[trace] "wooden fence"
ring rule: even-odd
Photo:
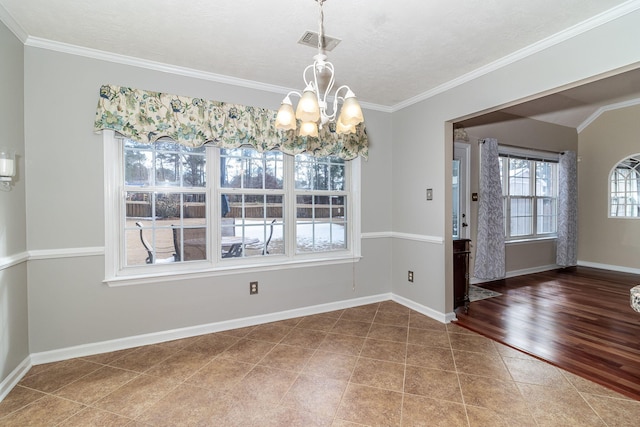
[[[264,215],[265,208],[263,204],[254,206],[245,204],[244,210],[246,218],[283,218],[282,205],[278,204],[273,205],[269,204],[266,205],[266,215]],[[343,206],[315,205],[315,218],[329,218],[331,213],[331,217],[339,217],[344,216],[345,211]],[[297,215],[300,218],[313,218],[314,205],[296,205]],[[229,217],[242,217],[242,205],[231,203],[230,208]]]
[[[282,204],[266,204],[266,214],[264,204],[255,205],[245,204],[245,218],[283,218]],[[126,206],[126,217],[145,218],[151,217],[151,204],[146,201],[127,201]],[[318,218],[340,217],[344,216],[344,206],[315,205],[315,217]],[[205,203],[190,202],[184,204],[184,218],[205,218]],[[296,205],[298,218],[309,218],[313,217],[314,205]],[[238,218],[242,216],[242,205],[238,203],[230,203],[230,211],[226,216]]]
[[[126,201],[126,217],[146,218],[151,217],[151,206],[150,202],[146,201]]]

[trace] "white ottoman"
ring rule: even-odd
[[[630,292],[631,294],[630,298],[631,306],[635,311],[640,312],[640,285],[633,287]]]

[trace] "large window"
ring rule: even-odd
[[[514,240],[538,238],[556,236],[557,224],[558,168],[556,162],[539,159],[534,159],[513,155],[500,154],[500,170],[503,193],[505,225],[505,235],[507,240]]]
[[[300,255],[305,253],[343,251],[350,249],[348,244],[349,232],[347,209],[349,194],[347,187],[348,162],[333,156],[318,158],[307,155],[286,156],[279,152],[260,153],[252,149],[220,149],[220,190],[222,203],[228,203],[228,213],[222,210],[223,224],[221,232],[222,254],[226,254],[224,244],[230,227],[234,228],[232,235],[245,240],[244,250],[233,257],[276,255]],[[254,248],[261,249],[255,253]]]
[[[296,226],[296,251],[300,253],[347,249],[347,235],[348,227],[347,203],[349,195],[346,189],[346,166],[345,161],[335,157],[316,158],[306,155],[297,155],[295,163]]]
[[[335,259],[353,259],[359,252],[354,214],[357,210],[354,201],[354,161],[346,161],[334,156],[318,158],[304,154],[293,156],[274,151],[261,153],[251,148],[224,149],[213,147],[189,148],[171,141],[148,144],[105,136],[105,161],[119,164],[119,171],[105,171],[112,190],[107,196],[107,256],[112,278],[162,273],[197,271],[277,264],[324,261]]]
[[[239,149],[212,149],[220,154],[219,159],[221,167],[218,191],[222,194],[215,199],[221,201],[221,216],[222,225],[220,233],[221,240],[220,247],[221,256],[228,258],[249,257],[280,254],[285,254],[284,226],[285,222],[285,156],[279,152],[258,153],[255,149]],[[233,246],[234,253],[228,253],[231,248],[226,242],[231,238],[245,243]]]
[[[610,202],[609,217],[636,218],[640,218],[640,154],[638,154],[627,158],[618,163],[611,173],[609,178],[610,184]]]
[[[207,225],[206,204],[207,199],[206,160],[204,147],[193,149],[171,142],[159,142],[155,144],[144,144],[126,140],[124,144],[124,216],[122,225],[124,229],[124,265],[128,266],[185,261],[184,252],[185,241],[184,237],[201,235],[203,239],[199,250],[191,250],[188,257],[190,261],[206,259],[208,246],[206,236]]]

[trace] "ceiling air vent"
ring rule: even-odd
[[[315,48],[318,48],[318,40],[319,36],[318,33],[310,31],[306,31],[299,40],[298,43],[304,45]],[[335,38],[325,35],[324,38],[324,45],[325,51],[331,51],[340,43],[340,39]]]

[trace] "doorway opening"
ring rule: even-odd
[[[453,173],[452,180],[453,222],[452,237],[455,239],[469,239],[470,234],[469,229],[469,222],[470,218],[469,207],[469,174],[470,176],[469,167],[470,146],[468,143],[455,141],[454,144],[454,152],[452,168]]]

